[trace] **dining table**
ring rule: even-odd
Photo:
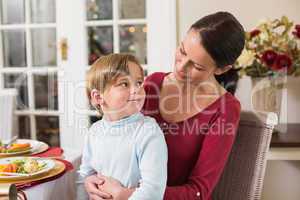
[[[73,165],[73,169],[70,171],[68,171],[63,175],[56,179],[46,182],[24,189],[25,194],[28,200],[72,200],[76,198],[76,189],[77,171],[80,165],[81,161],[81,152],[77,150],[71,149],[65,149],[64,147],[63,155],[63,159],[69,162]]]

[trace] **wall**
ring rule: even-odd
[[[300,182],[300,161],[268,161],[267,166],[264,183],[264,187],[261,200],[300,200],[300,192],[299,188]]]
[[[194,21],[203,16],[220,10],[228,11],[234,14],[238,18],[245,28],[247,30],[251,30],[260,21],[267,18],[278,18],[283,15],[287,15],[292,20],[300,23],[300,0],[254,0],[250,1],[232,0],[221,1],[219,0],[177,0],[178,8],[177,28],[178,40],[180,40],[185,34],[189,27]],[[289,200],[299,200],[300,198],[299,188],[295,187],[300,185],[300,161],[287,162],[285,161],[273,161],[268,163],[264,189],[263,194],[263,200],[280,200],[284,199]],[[299,88],[300,82],[300,78],[288,79],[288,88],[287,92],[288,96],[287,100],[283,102],[283,113],[288,113],[288,122],[293,123],[300,123],[300,117],[296,117],[300,111],[300,100],[299,102],[300,92]],[[241,101],[243,109],[251,109],[250,100],[251,80],[248,78],[244,78],[239,82],[239,87],[237,92],[237,96]]]
[[[228,11],[234,14],[241,22],[244,26],[246,30],[253,28],[259,21],[268,17],[272,18],[279,17],[283,15],[287,15],[291,20],[300,21],[300,15],[299,11],[300,7],[300,0],[266,0],[262,1],[258,0],[247,1],[233,0],[222,1],[216,0],[177,0],[179,9],[178,8],[179,14],[179,35],[183,36],[188,28],[194,21],[203,16],[221,10]]]

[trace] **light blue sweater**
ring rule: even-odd
[[[113,122],[103,119],[93,124],[85,140],[82,161],[79,172],[82,178],[90,175],[99,172],[106,176],[112,177],[120,181],[123,186],[128,187],[138,187],[129,199],[132,200],[159,200],[163,199],[167,178],[167,148],[163,134],[159,126],[153,118],[145,116],[139,112],[133,115],[121,120]]]

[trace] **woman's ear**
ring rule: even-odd
[[[99,106],[103,105],[103,101],[104,103],[102,96],[98,90],[97,89],[93,89],[91,92],[90,97],[91,95],[91,101],[92,105],[101,105]]]
[[[227,66],[220,68],[221,67],[217,67],[214,73],[216,75],[220,75],[228,71],[232,68],[232,65],[227,65]]]

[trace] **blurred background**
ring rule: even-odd
[[[16,125],[18,133],[21,138],[31,138],[44,141],[53,146],[81,148],[83,136],[90,124],[98,120],[97,114],[88,103],[85,94],[84,72],[89,69],[90,64],[102,55],[121,52],[134,54],[143,65],[146,75],[158,71],[172,71],[175,49],[192,23],[201,17],[220,10],[231,12],[238,18],[247,31],[252,31],[261,22],[268,19],[280,19],[283,15],[296,24],[300,24],[300,0],[260,0],[247,1],[229,0],[225,1],[209,0],[40,0],[0,0],[0,88],[17,88],[18,92],[16,115],[17,121]],[[278,113],[280,117],[280,124],[284,127],[280,133],[275,134],[272,144],[274,148],[280,147],[279,152],[288,152],[274,157],[268,161],[263,197],[264,200],[300,200],[300,192],[298,188],[300,184],[300,120],[299,116],[300,110],[300,78],[286,75],[284,83],[285,87],[281,91],[281,99]],[[247,110],[253,109],[251,102],[251,92],[253,88],[251,77],[243,76],[239,81],[236,93],[237,98],[241,101],[242,109]]]

